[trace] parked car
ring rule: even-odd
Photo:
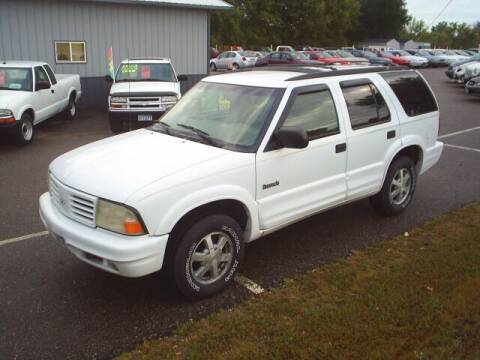
[[[468,94],[479,94],[480,92],[480,76],[476,76],[478,77],[471,78],[465,85],[465,92]]]
[[[443,66],[447,66],[451,63],[452,59],[451,57],[447,55],[442,52],[437,52],[433,50],[426,49],[422,49],[417,52],[417,56],[419,56],[424,58],[428,60],[429,65],[433,67]]]
[[[408,66],[415,68],[423,67],[427,67],[429,65],[429,61],[423,57],[411,55],[407,52],[403,50],[391,50],[383,53],[388,54],[388,58],[395,62],[394,58],[401,58],[402,62],[406,60],[408,62]],[[398,64],[401,65],[407,65],[405,64]]]
[[[274,70],[224,74],[205,78],[196,85],[153,127],[102,140],[64,154],[52,162],[49,168],[49,191],[40,197],[40,216],[52,236],[82,261],[114,274],[130,277],[139,277],[164,269],[186,297],[197,299],[213,295],[228,286],[241,269],[245,244],[317,213],[370,196],[372,206],[383,216],[400,215],[409,205],[414,195],[418,178],[438,162],[444,145],[437,141],[439,126],[438,105],[430,88],[422,76],[413,70],[373,72],[378,68],[365,68],[347,71],[298,66]]]
[[[117,70],[115,80],[108,76],[107,81],[112,83],[108,100],[109,110],[109,120],[111,131],[116,134],[130,128],[134,125],[146,126],[150,125],[175,105],[181,96],[180,82],[187,80],[186,76],[178,75],[169,59],[156,59],[146,58],[144,59],[129,59],[122,61]]]
[[[462,65],[465,64],[473,62],[480,61],[480,54],[478,54],[476,55],[469,58],[469,59],[454,63],[450,64],[447,69],[445,73],[450,79],[453,79],[454,78],[454,74],[455,72],[457,67]]]
[[[324,51],[305,51],[304,54],[311,60],[316,61],[322,64],[329,65],[348,65],[351,63],[347,60],[339,57],[335,57]]]
[[[475,61],[471,62],[468,62],[461,65],[455,67],[454,69],[453,76],[453,80],[459,83],[464,83],[466,79],[467,81],[466,75],[467,69],[472,66],[474,67],[473,71],[477,72],[478,70],[476,69],[480,63]],[[469,75],[472,76],[474,75]]]
[[[370,64],[375,65],[389,66],[393,65],[393,63],[390,59],[382,57],[380,57],[376,54],[370,51],[364,50],[357,50],[355,49],[351,51],[354,56],[362,58],[366,58],[369,62]]]
[[[237,70],[248,67],[253,67],[257,61],[257,57],[251,52],[241,51],[228,51],[222,53],[216,58],[210,60],[210,67],[211,71],[224,70]]]
[[[463,78],[464,84],[473,78],[480,76],[480,61],[475,61],[477,62],[472,62],[470,63],[466,66]]]
[[[393,54],[391,51],[382,51],[378,53],[380,57],[385,58],[391,60],[393,64],[403,66],[410,66],[410,60],[406,57]]]
[[[367,65],[370,63],[368,59],[361,57],[357,57],[345,50],[328,50],[324,52],[327,53],[334,57],[341,58],[347,61],[351,64],[356,65]]]
[[[255,66],[258,67],[270,65],[281,65],[302,64],[318,64],[317,61],[310,60],[310,58],[301,52],[272,52],[265,57],[257,60]]]
[[[47,63],[30,61],[2,61],[0,65],[0,133],[9,132],[15,139],[17,144],[22,145],[30,144],[34,136],[34,126],[60,113],[65,112],[68,119],[73,119],[77,113],[76,105],[82,93],[79,75],[73,75],[55,74]]]

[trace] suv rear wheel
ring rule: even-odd
[[[381,191],[376,195],[370,198],[371,204],[376,211],[382,215],[387,216],[393,216],[402,212],[407,208],[411,201],[416,188],[417,175],[414,161],[408,157],[401,157],[393,161],[388,171],[386,178]]]
[[[212,215],[204,218],[195,223],[182,237],[175,253],[172,266],[173,274],[176,286],[183,295],[191,299],[201,299],[219,293],[231,283],[239,269],[243,259],[244,249],[243,233],[238,223],[229,216],[221,215]]]

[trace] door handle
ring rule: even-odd
[[[392,139],[396,137],[396,131],[394,130],[390,131],[387,134],[387,139]]]
[[[51,93],[54,94],[55,92],[54,88],[53,90],[52,88]]]
[[[346,151],[347,149],[347,144],[345,143],[340,144],[336,145],[336,149],[335,147],[336,153],[341,153]]]

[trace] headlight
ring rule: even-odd
[[[13,116],[13,114],[11,110],[4,109],[0,109],[0,117],[9,117]]]
[[[12,111],[7,109],[0,109],[0,123],[14,123],[15,121],[15,119]]]
[[[96,213],[96,225],[101,228],[118,233],[130,236],[137,236],[147,234],[140,216],[136,214],[134,210],[130,209],[125,206],[100,199],[97,204]]]
[[[127,103],[127,101],[128,101],[126,97],[111,97],[111,103]]]
[[[163,96],[161,99],[162,103],[176,103],[178,100],[176,96]]]

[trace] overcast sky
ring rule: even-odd
[[[454,0],[439,18],[436,22],[443,21],[452,21],[465,22],[472,24],[480,20],[480,0]],[[429,26],[440,12],[443,7],[448,3],[448,0],[407,0],[407,5],[410,15],[416,18],[424,20]]]

